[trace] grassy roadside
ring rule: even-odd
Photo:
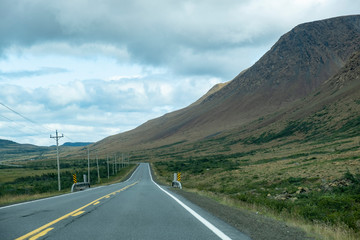
[[[154,172],[158,175],[158,179],[166,184],[170,184],[174,172],[182,172],[182,188],[204,194],[227,205],[233,205],[240,208],[248,208],[293,224],[322,239],[360,239],[360,127],[358,114],[359,104],[351,104],[347,119],[333,121],[338,108],[326,108],[302,121],[291,121],[286,123],[274,122],[272,128],[258,129],[256,133],[236,132],[223,133],[211,138],[205,138],[196,142],[165,148],[152,150],[151,155],[157,157],[152,159]],[[260,124],[265,119],[259,119]]]
[[[70,178],[66,179],[66,182],[62,183],[63,188],[61,191],[57,191],[57,175],[50,171],[50,173],[46,170],[42,171],[38,170],[36,171],[29,169],[15,169],[14,173],[11,177],[7,177],[8,181],[4,181],[4,177],[0,184],[0,206],[4,206],[17,203],[51,197],[69,193],[71,188],[68,185],[72,183]],[[108,185],[123,181],[130,176],[137,166],[136,164],[131,164],[118,170],[116,174],[109,177],[102,177],[100,183],[95,183],[90,186],[94,187]],[[11,169],[0,169],[0,175],[5,171],[11,174]],[[65,175],[66,170],[62,170],[62,176]],[[21,172],[21,177],[15,173]],[[92,174],[93,178],[97,175]],[[49,183],[44,184],[45,180]],[[5,175],[12,175],[10,174],[2,174]],[[44,180],[47,177],[51,178]]]
[[[211,192],[200,191],[196,189],[183,188],[183,191],[192,192],[212,199],[223,205],[233,207],[239,209],[244,209],[249,210],[254,213],[264,215],[277,220],[284,222],[290,226],[299,228],[305,231],[308,235],[310,237],[321,240],[354,240],[359,239],[359,235],[345,225],[336,225],[336,226],[324,223],[318,222],[312,222],[300,217],[289,214],[285,212],[280,213],[273,210],[262,205],[248,203],[230,198],[223,194],[218,194]]]
[[[357,230],[359,222],[359,206],[358,199],[359,195],[360,175],[348,172],[330,182],[323,182],[319,179],[300,177],[289,177],[279,181],[266,180],[259,174],[253,175],[251,171],[246,172],[243,168],[240,175],[238,166],[229,164],[221,165],[218,160],[207,157],[205,161],[165,161],[152,163],[154,173],[158,181],[166,185],[170,184],[173,172],[182,171],[184,191],[190,191],[211,198],[224,205],[253,211],[285,222],[292,226],[299,227],[316,239],[353,240],[360,238],[360,234]],[[270,164],[265,161],[263,164],[255,163],[256,167],[262,171]],[[251,166],[250,161],[247,161],[247,165]],[[294,168],[295,172],[299,170]]]

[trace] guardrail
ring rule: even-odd
[[[85,189],[90,188],[90,183],[86,182],[78,182],[80,183],[75,183],[72,185],[71,192],[81,191]]]
[[[177,181],[173,181],[172,183],[172,187],[173,187],[177,188],[182,189],[182,187],[181,182]]]

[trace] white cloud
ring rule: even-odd
[[[128,76],[116,75],[118,76],[113,76],[109,77],[109,80],[114,81],[118,81],[124,79],[136,79],[144,77],[145,76],[139,75],[126,75]]]
[[[301,0],[291,1],[249,0],[245,1],[229,0],[170,1],[164,0],[144,1],[88,0],[51,2],[43,0],[15,2],[11,0],[2,0],[0,4],[0,35],[0,93],[1,101],[39,123],[38,127],[0,107],[0,114],[12,120],[0,116],[0,130],[2,137],[18,141],[47,145],[53,144],[53,140],[47,137],[49,129],[57,128],[76,141],[96,141],[108,135],[131,129],[148,120],[174,110],[187,106],[205,94],[214,84],[230,80],[243,70],[249,67],[263,55],[275,42],[279,37],[300,23],[349,14],[358,14],[360,2],[351,0]]]
[[[5,53],[9,54],[11,50],[13,52],[17,52],[17,54],[21,54],[25,51],[27,51],[34,55],[39,56],[48,56],[49,53],[54,54],[65,57],[89,58],[96,59],[99,57],[104,57],[104,56],[113,58],[119,61],[129,61],[130,57],[126,47],[112,44],[108,43],[91,43],[71,44],[67,42],[46,42],[39,45],[34,45],[26,49],[13,46]]]
[[[86,90],[83,83],[79,81],[75,81],[67,85],[61,85],[59,84],[51,87],[46,91],[48,95],[47,97],[51,104],[56,105],[64,106],[69,104],[71,103],[75,103],[83,101],[87,101],[87,95]]]
[[[17,139],[22,142],[26,140],[32,139],[33,143],[49,145],[53,144],[47,136],[57,129],[69,137],[68,141],[97,141],[104,137],[132,129],[152,118],[158,117],[166,113],[189,105],[207,91],[215,83],[221,81],[216,78],[189,77],[183,80],[174,81],[174,85],[163,79],[167,77],[158,75],[158,79],[149,77],[141,78],[122,78],[116,81],[101,80],[81,81],[77,80],[63,84],[52,85],[28,90],[19,86],[8,85],[2,93],[5,99],[12,99],[14,109],[29,118],[34,120],[37,124],[29,122],[4,108],[0,109],[0,115],[4,114],[17,123],[2,119],[0,131],[8,133],[8,139]],[[19,132],[26,135],[26,138],[17,138]],[[15,95],[14,92],[27,92],[26,96],[19,94]],[[33,139],[46,137],[47,141]],[[18,133],[10,128],[18,128]],[[14,91],[7,91],[13,87]],[[15,125],[21,123],[21,127]],[[85,138],[91,136],[91,140]]]

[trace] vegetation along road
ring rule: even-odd
[[[140,164],[138,168],[126,182],[95,188],[80,192],[0,208],[0,239],[35,239],[40,238],[63,239],[184,239],[251,239],[227,224],[177,195],[156,184],[152,179],[149,164]]]

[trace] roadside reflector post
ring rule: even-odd
[[[90,184],[91,183],[87,182],[87,176],[88,175],[84,174],[83,175],[84,182],[77,182],[77,179],[76,174],[73,174],[73,182],[74,182],[71,188],[71,192],[74,192],[84,190],[88,188],[90,188]]]
[[[172,187],[177,188],[183,189],[182,188],[182,186],[180,180],[181,182],[181,174],[180,172],[178,173],[174,173],[173,177]]]

